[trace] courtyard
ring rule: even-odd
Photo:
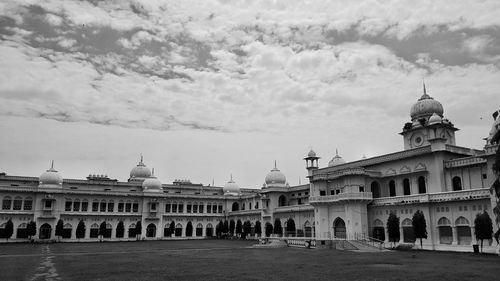
[[[491,255],[475,255],[471,253],[461,253],[418,251],[392,251],[376,253],[366,253],[321,249],[283,248],[251,248],[255,241],[219,240],[192,240],[188,241],[109,242],[105,243],[9,244],[0,244],[0,280],[498,280],[498,271],[499,257]]]

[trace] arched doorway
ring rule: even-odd
[[[334,236],[335,238],[344,239],[346,238],[346,229],[344,220],[339,217],[340,218],[335,219],[334,224]]]
[[[200,223],[198,223],[196,227],[195,233],[197,237],[199,237],[203,235],[203,225]]]
[[[471,232],[471,228],[469,224],[469,222],[465,217],[461,216],[455,221],[455,224],[457,232],[457,239],[458,245],[470,245],[472,241]]]
[[[425,178],[424,176],[420,176],[418,179],[418,189],[420,194],[426,193],[426,183]]]
[[[286,197],[283,195],[281,195],[278,200],[278,205],[279,207],[284,206],[286,206]]]
[[[177,237],[181,237],[182,235],[183,228],[181,224],[179,222],[175,227],[175,236]]]
[[[312,237],[312,228],[309,221],[307,221],[304,223],[304,227],[305,237]]]
[[[136,225],[137,224],[133,223],[129,225],[128,232],[128,237],[131,238],[135,238],[136,236],[135,230],[136,226]]]
[[[383,241],[385,241],[385,231],[382,220],[377,219],[374,221],[373,228],[373,238]]]
[[[407,178],[406,177],[403,181],[403,191],[404,195],[410,195],[411,193],[410,184],[410,180]]]
[[[451,224],[450,220],[445,217],[443,217],[438,220],[438,226],[439,234],[440,244],[452,244],[453,238]]]
[[[453,177],[452,181],[453,191],[457,191],[462,190],[462,185],[461,178],[458,176],[454,176],[456,177]]]
[[[389,196],[392,197],[396,196],[396,185],[394,180],[391,180],[389,183]]]
[[[52,228],[51,228],[50,224],[45,223],[41,225],[40,229],[39,238],[42,239],[50,239],[51,237],[51,232]]]
[[[146,237],[155,237],[156,235],[156,225],[152,223],[148,225],[146,229]]]
[[[373,198],[379,198],[380,196],[380,186],[378,182],[374,181],[371,184],[371,190]]]
[[[232,205],[232,211],[238,211],[239,209],[239,204],[236,202],[235,201]]]
[[[210,223],[208,223],[206,227],[206,236],[208,237],[212,237],[213,235],[213,225]]]
[[[407,218],[402,221],[403,239],[403,241],[406,243],[414,243],[416,240],[413,227],[412,221],[408,218]]]

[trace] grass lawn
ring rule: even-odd
[[[491,255],[476,255],[469,253],[459,253],[416,251],[400,252],[362,253],[346,251],[287,248],[270,249],[266,248],[247,248],[255,242],[227,240],[193,240],[189,241],[158,241],[136,242],[94,243],[61,243],[45,245],[11,244],[0,245],[0,280],[29,280],[35,276],[34,280],[45,280],[46,274],[54,280],[427,280],[500,280],[500,257]]]

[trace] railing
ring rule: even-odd
[[[373,198],[372,193],[370,192],[357,192],[355,193],[340,193],[336,195],[314,196],[313,196],[309,198],[309,202],[310,204],[317,203],[332,203],[347,200],[372,200]]]
[[[385,241],[371,237],[365,234],[361,233],[355,233],[354,235],[355,239],[353,239],[359,242],[382,250],[383,249],[385,248]]]
[[[314,207],[308,204],[303,204],[299,205],[295,205],[285,206],[278,207],[274,209],[274,212],[281,212],[298,211],[308,211],[306,210],[313,211],[314,209]]]
[[[263,238],[261,239],[273,240],[277,240],[286,242],[289,247],[313,248],[316,248],[316,241],[314,237],[269,237],[267,238]]]
[[[464,158],[453,160],[449,160],[445,162],[445,167],[448,168],[459,167],[486,163],[487,161],[486,159],[478,157],[466,157],[468,158]]]
[[[424,203],[431,202],[454,201],[468,199],[477,199],[490,198],[489,189],[473,189],[471,190],[467,190],[446,192],[425,194],[412,195],[391,197],[381,198],[376,198],[372,200],[372,205],[392,205],[403,204]]]
[[[325,174],[321,174],[313,175],[312,180],[313,181],[324,180],[331,179],[335,179],[343,176],[352,175],[363,175],[367,174],[367,172],[364,168],[358,167],[354,167],[352,168],[348,168],[336,171],[330,172]]]

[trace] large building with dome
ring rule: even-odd
[[[491,138],[500,125],[497,117],[484,149],[474,149],[456,145],[455,133],[458,129],[445,117],[442,104],[427,94],[424,86],[424,93],[410,109],[410,121],[404,124],[401,134],[405,150],[350,162],[344,160],[337,151],[325,168],[319,165],[319,156],[312,150],[305,156],[308,184],[291,186],[275,163],[264,179],[263,187],[241,188],[232,176],[223,187],[198,184],[185,180],[177,180],[169,184],[160,182],[146,165],[143,158],[131,170],[129,180],[121,181],[102,175],[90,175],[83,179],[64,178],[53,163],[49,169],[38,177],[11,175],[0,172],[0,237],[5,237],[7,221],[13,222],[13,235],[6,242],[28,241],[27,224],[33,220],[37,227],[35,238],[42,241],[55,239],[55,227],[60,219],[63,223],[62,241],[76,241],[76,226],[82,221],[86,227],[81,241],[116,240],[134,240],[138,237],[136,229],[139,222],[141,226],[140,240],[203,238],[215,236],[217,225],[224,221],[248,221],[251,226],[251,236],[255,235],[255,225],[261,225],[263,236],[265,224],[274,224],[278,219],[284,227],[293,220],[295,231],[285,231],[286,236],[309,237],[319,245],[328,245],[337,240],[355,240],[361,237],[370,237],[388,242],[387,221],[390,212],[400,218],[400,243],[415,243],[411,219],[417,209],[423,212],[427,225],[428,238],[423,240],[423,249],[469,251],[476,242],[473,223],[477,214],[486,211],[493,217],[492,206],[496,206],[496,200],[489,191],[495,179],[492,168],[498,144]],[[98,229],[104,224],[107,230],[102,238]],[[124,225],[125,233],[116,230],[119,224]],[[486,246],[485,250],[493,251],[493,246]]]

